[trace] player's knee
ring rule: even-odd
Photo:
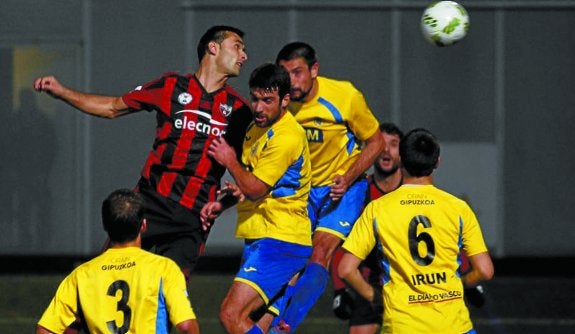
[[[335,252],[336,248],[328,243],[319,243],[314,245],[311,257],[309,261],[318,263],[322,265],[323,267],[328,268],[332,258]]]
[[[220,321],[224,326],[226,328],[233,328],[237,327],[237,323],[236,325],[237,320],[235,315],[232,309],[223,305],[220,310],[219,317]]]
[[[329,264],[331,259],[331,256],[325,252],[314,252],[311,257],[310,260],[311,263],[317,263],[324,267],[325,269],[329,268]]]

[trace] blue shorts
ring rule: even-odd
[[[320,230],[335,235],[341,239],[345,239],[350,232],[355,222],[362,212],[364,202],[368,187],[367,179],[363,178],[351,185],[339,201],[333,201],[329,196],[331,186],[312,187],[309,197],[308,206],[308,212],[312,225],[312,231]]]
[[[247,242],[244,246],[240,268],[236,275],[235,280],[248,284],[258,292],[266,304],[277,295],[296,273],[304,267],[308,259],[311,255],[312,247],[278,240],[270,238],[264,238]]]

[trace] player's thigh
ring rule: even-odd
[[[261,296],[263,300],[267,303],[277,295],[296,273],[304,267],[311,253],[311,247],[269,238],[263,238],[245,245],[242,261],[243,262],[235,277],[234,281],[241,281],[253,287]]]
[[[221,313],[225,313],[235,317],[246,318],[251,311],[263,305],[264,301],[256,290],[251,286],[242,281],[234,280],[230,288],[221,305]]]
[[[156,238],[157,242],[155,251],[157,254],[165,256],[174,260],[183,271],[187,269],[190,273],[197,263],[200,254],[204,244],[203,236],[197,233],[189,232],[190,233],[185,233],[163,236]]]
[[[327,266],[331,260],[335,251],[342,241],[342,239],[338,236],[333,234],[328,231],[319,230],[315,232],[312,240],[313,244],[313,248],[312,255],[310,260],[313,262],[322,263],[327,269]]]

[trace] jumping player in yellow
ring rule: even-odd
[[[368,204],[343,246],[346,251],[338,268],[339,275],[365,298],[375,304],[380,304],[383,298],[384,319],[382,333],[475,333],[464,299],[464,287],[473,287],[482,281],[491,279],[494,273],[493,264],[483,239],[481,229],[475,215],[466,202],[434,186],[432,172],[438,166],[440,149],[436,136],[424,129],[415,129],[406,134],[400,144],[400,154],[402,163],[403,185],[396,190]],[[380,251],[384,270],[383,277],[383,296],[375,291],[362,277],[357,267],[375,246]],[[463,276],[459,271],[459,255],[464,249],[472,265],[472,270]]]
[[[244,142],[241,164],[236,158],[234,151],[223,138],[213,142],[209,149],[208,155],[228,169],[237,183],[227,185],[245,199],[238,204],[238,217],[236,237],[245,239],[245,243],[241,266],[221,306],[220,319],[227,333],[266,333],[271,319],[255,324],[259,319],[251,319],[250,314],[268,304],[304,265],[311,254],[311,227],[306,208],[310,188],[311,170],[308,145],[304,130],[287,110],[290,97],[290,75],[282,68],[274,64],[265,64],[253,70],[249,81],[252,111],[254,115],[254,121],[248,128]],[[207,203],[201,211],[202,222],[207,229],[220,212],[234,203],[228,195],[218,201]]]
[[[293,287],[288,288],[284,299],[277,304],[282,313],[274,322],[274,332],[290,332],[294,331],[323,292],[329,280],[328,268],[335,250],[347,236],[357,218],[361,212],[368,184],[364,173],[373,163],[384,147],[385,143],[377,120],[368,106],[362,93],[349,82],[318,76],[319,66],[315,51],[310,45],[302,42],[293,42],[284,46],[277,55],[276,63],[286,69],[290,75],[291,85],[291,102],[288,108],[298,122],[305,129],[310,151],[312,171],[311,189],[309,198],[308,211],[312,224],[313,238],[313,252],[305,269]]]
[[[199,327],[188,297],[184,275],[176,263],[165,257],[153,254],[141,249],[141,234],[147,229],[147,223],[143,216],[143,201],[140,195],[126,189],[119,189],[110,194],[103,203],[102,208],[103,225],[110,239],[110,248],[92,260],[81,265],[63,280],[50,304],[38,323],[36,334],[75,332],[81,328],[90,333],[169,333],[171,324],[175,324],[178,333],[199,334]]]

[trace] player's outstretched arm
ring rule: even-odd
[[[70,88],[63,85],[53,76],[38,77],[34,83],[34,89],[39,92],[45,92],[54,97],[62,100],[81,111],[94,116],[106,118],[115,118],[124,115],[128,113],[128,107],[124,102],[121,97],[107,96],[85,93]]]
[[[177,328],[178,333],[185,334],[198,334],[200,333],[198,321],[195,319],[188,319],[176,325],[176,330]]]
[[[488,252],[484,252],[469,257],[470,262],[472,268],[470,272],[463,276],[463,283],[466,288],[470,288],[475,286],[483,281],[491,280],[494,274],[494,267],[490,256]]]

